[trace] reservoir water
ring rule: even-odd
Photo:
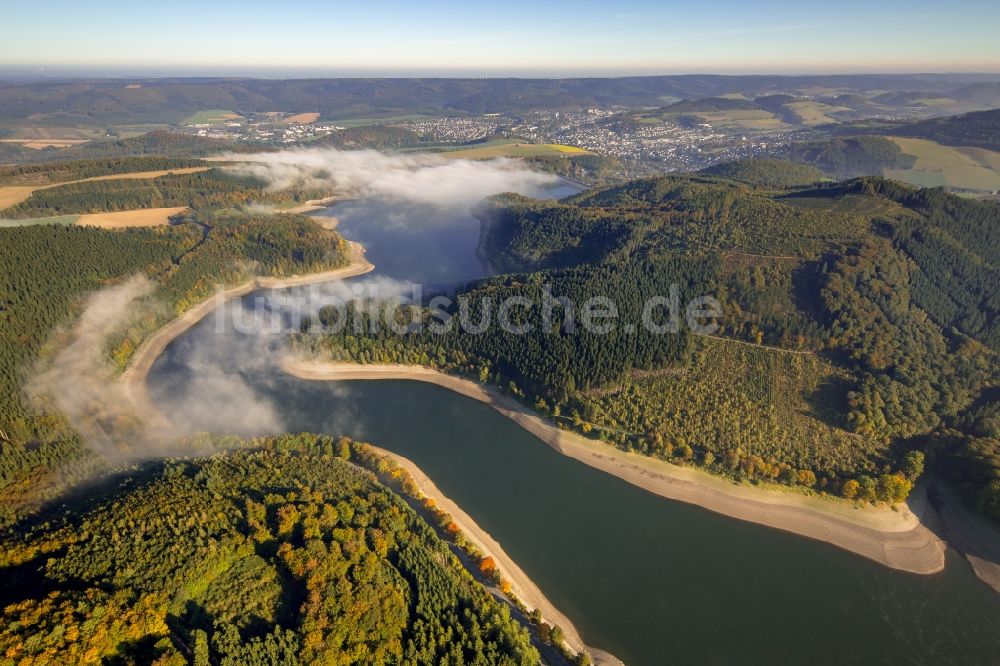
[[[288,377],[273,367],[284,336],[241,332],[230,316],[249,310],[281,313],[290,295],[261,293],[227,305],[220,317],[210,316],[175,341],[155,364],[149,379],[151,393],[167,413],[179,414],[189,429],[254,434],[284,430],[344,434],[371,442],[410,458],[502,545],[551,600],[572,620],[587,643],[614,653],[628,664],[995,664],[1000,662],[1000,597],[977,580],[966,562],[950,551],[945,572],[922,577],[893,571],[828,545],[719,516],[705,510],[657,497],[559,454],[487,406],[432,385],[405,381],[309,382]],[[404,210],[384,203],[359,201],[332,208],[346,237],[364,242],[377,271],[352,282],[390,277],[447,286],[483,275],[474,253],[480,225],[466,213]],[[299,290],[291,296],[319,300],[345,285],[329,285],[320,290]],[[199,409],[205,391],[228,405],[228,409]]]

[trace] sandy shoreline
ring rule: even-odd
[[[272,278],[258,277],[240,285],[218,293],[162,327],[140,345],[128,367],[119,378],[125,394],[136,413],[144,416],[151,427],[168,427],[166,418],[151,401],[146,381],[148,374],[156,360],[171,342],[229,300],[241,297],[259,289],[279,289],[342,279],[370,272],[374,267],[364,256],[364,248],[359,243],[348,241],[352,250],[351,261],[347,266],[329,271],[286,278]],[[580,637],[572,622],[553,605],[530,579],[504,551],[496,541],[456,504],[446,497],[427,476],[411,461],[390,451],[373,446],[379,452],[391,458],[408,471],[422,493],[431,498],[451,514],[462,531],[483,553],[494,558],[502,575],[511,581],[514,594],[530,608],[538,608],[546,622],[559,625],[563,631],[568,645],[575,651],[586,650],[598,666],[612,666],[623,663],[609,653],[587,646]]]
[[[307,201],[303,204],[298,206],[281,211],[281,213],[298,214],[303,214],[323,209],[332,204],[343,200],[336,196],[331,196],[320,199]]]
[[[501,545],[458,505],[446,496],[418,466],[408,459],[391,451],[370,444],[374,450],[391,459],[408,473],[422,495],[434,500],[438,507],[449,513],[465,537],[484,554],[493,558],[502,577],[511,583],[511,592],[530,609],[538,609],[545,621],[551,625],[558,625],[563,631],[566,643],[573,651],[579,652],[585,650],[590,654],[595,664],[603,665],[621,664],[622,662],[610,654],[586,645],[578,633],[570,619],[555,607],[531,579],[503,549]]]
[[[737,485],[699,470],[679,466],[636,454],[629,454],[556,427],[507,396],[480,384],[424,367],[386,364],[367,365],[317,362],[288,358],[281,367],[292,376],[310,380],[353,379],[404,379],[429,382],[444,387],[485,403],[517,423],[557,451],[660,496],[693,504],[721,514],[829,543],[894,569],[920,574],[931,574],[943,570],[945,545],[921,521],[920,517],[928,508],[922,494],[909,504],[892,509],[871,507],[857,508],[847,503],[775,490]]]

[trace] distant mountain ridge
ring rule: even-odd
[[[74,79],[0,82],[0,120],[23,120],[35,115],[39,124],[127,122],[178,122],[195,111],[210,108],[228,108],[259,112],[315,110],[328,117],[388,116],[416,112],[445,113],[521,112],[526,110],[597,106],[658,107],[672,100],[717,96],[728,93],[741,93],[754,96],[822,87],[863,91],[888,90],[920,90],[948,94],[960,88],[980,97],[1000,83],[1000,75],[869,75],[782,76],[766,75],[687,75],[608,78],[522,79],[379,79],[375,78],[282,80],[231,78]]]

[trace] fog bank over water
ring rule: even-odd
[[[425,205],[444,210],[467,209],[485,197],[501,192],[515,191],[530,196],[541,196],[545,190],[561,181],[556,175],[533,171],[517,160],[503,158],[481,161],[446,158],[436,154],[387,154],[372,150],[345,151],[329,148],[319,149],[300,149],[252,155],[231,155],[224,158],[244,162],[235,168],[237,172],[252,175],[266,181],[271,189],[278,190],[294,186],[314,188],[332,188],[358,197],[375,198],[388,202]]]
[[[478,238],[478,224],[468,211],[469,206],[506,188],[538,196],[572,193],[576,189],[557,177],[532,172],[509,160],[484,163],[445,160],[432,156],[392,157],[369,151],[366,174],[353,173],[342,163],[338,177],[363,188],[364,177],[375,178],[372,188],[398,187],[397,195],[373,195],[346,205],[344,229],[373,248],[376,263],[395,268],[392,275],[378,274],[275,291],[265,290],[226,303],[169,346],[166,355],[177,361],[172,374],[151,383],[154,402],[135,404],[108,359],[109,343],[141,310],[163,306],[149,300],[155,285],[142,275],[92,294],[83,305],[82,314],[74,327],[58,334],[59,350],[45,363],[35,368],[26,389],[30,396],[65,416],[87,445],[110,462],[195,453],[182,438],[205,431],[253,436],[275,434],[289,430],[287,420],[273,402],[270,383],[279,360],[287,353],[287,334],[321,307],[372,298],[409,301],[427,292],[414,291],[414,281],[448,286],[483,274],[473,251]],[[339,151],[286,151],[285,158],[309,156],[310,167],[280,163],[253,166],[274,177],[314,177],[323,156],[340,155]],[[326,432],[347,431],[354,418],[351,410],[339,406],[326,414]],[[460,188],[446,182],[420,189],[436,177],[446,178],[457,167],[464,180]],[[443,197],[433,204],[413,199]]]
[[[128,384],[121,381],[108,356],[108,348],[115,335],[142,313],[159,305],[146,300],[156,286],[143,274],[93,293],[85,301],[80,317],[71,329],[56,332],[51,340],[60,347],[54,355],[37,363],[24,388],[28,398],[43,408],[61,413],[90,449],[111,463],[194,453],[180,438],[204,431],[260,435],[284,432],[285,425],[270,399],[262,396],[247,380],[248,375],[266,372],[278,359],[277,341],[288,329],[269,319],[307,313],[306,294],[285,298],[282,310],[265,311],[253,316],[243,311],[244,301],[237,301],[219,310],[219,315],[254,322],[256,336],[243,336],[241,346],[227,346],[221,336],[187,349],[187,365],[192,371],[189,383],[169,396],[169,409],[162,411],[155,404],[150,411],[143,402],[136,402]],[[326,299],[346,298],[343,285]],[[218,325],[213,316],[208,323]]]

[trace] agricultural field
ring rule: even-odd
[[[944,97],[930,97],[928,98],[921,98],[914,100],[915,103],[927,106],[948,106],[961,104],[957,100]]]
[[[242,120],[242,116],[230,110],[218,109],[211,109],[199,111],[184,119],[181,124],[188,125],[213,124],[220,124],[227,121]]]
[[[11,125],[5,128],[4,133],[0,135],[3,139],[20,140],[75,140],[88,141],[103,138],[106,134],[106,127],[75,127],[55,126]]]
[[[285,124],[309,124],[318,120],[321,114],[317,112],[303,112],[284,118],[281,122]]]
[[[0,143],[12,143],[27,148],[38,150],[46,148],[66,148],[86,143],[90,140],[86,139],[46,139],[42,138],[34,139],[11,139],[0,139]]]
[[[106,136],[106,128],[51,127],[25,125],[0,128],[0,143],[36,150],[48,148],[62,149],[77,146]]]
[[[13,185],[9,186],[0,186],[0,210],[13,206],[25,200],[31,196],[32,192],[39,188],[39,186],[32,186]]]
[[[765,110],[745,109],[733,109],[721,111],[703,111],[677,114],[697,117],[703,122],[719,128],[759,131],[765,131],[789,129],[788,125],[771,113]]]
[[[83,214],[74,223],[78,225],[92,226],[105,229],[119,229],[158,226],[169,224],[170,218],[186,210],[188,207],[182,206],[178,207],[155,208],[105,213]]]
[[[786,106],[792,110],[800,117],[802,124],[807,125],[814,125],[832,123],[838,122],[835,118],[830,115],[840,112],[848,112],[851,110],[846,107],[837,107],[828,105],[821,102],[810,100],[803,100],[790,103]]]
[[[23,219],[0,219],[0,228],[6,228],[39,225],[72,225],[89,226],[112,230],[119,229],[168,225],[171,217],[185,211],[186,207],[174,207],[142,209],[107,213],[75,214]]]
[[[498,144],[448,151],[442,153],[444,157],[467,159],[488,159],[500,157],[528,157],[551,156],[575,156],[591,154],[590,151],[578,147],[559,144],[498,143]]]
[[[614,390],[592,391],[587,399],[593,407],[593,420],[600,425],[663,440],[669,452],[674,447],[688,446],[721,459],[727,451],[738,450],[744,455],[756,455],[795,467],[832,471],[846,476],[870,469],[877,455],[873,444],[843,429],[842,385],[850,379],[844,372],[813,354],[777,350],[731,340],[701,336],[696,342],[695,354],[685,368],[632,379]]]
[[[1000,191],[1000,153],[981,148],[947,146],[925,139],[897,137],[888,137],[907,154],[917,156],[917,161],[911,169],[886,169],[884,176],[923,187],[947,187],[973,190]]]
[[[369,118],[355,118],[343,119],[328,121],[338,126],[348,128],[370,126],[370,125],[413,122],[417,122],[434,118],[434,116],[423,114],[412,114],[408,115],[402,115],[385,117]]]

